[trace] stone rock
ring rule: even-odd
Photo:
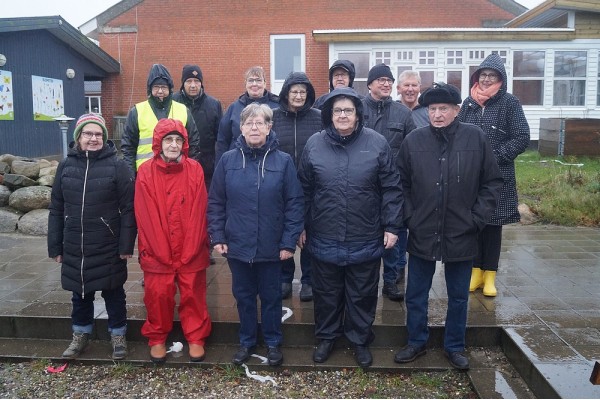
[[[0,186],[0,206],[4,206],[8,205],[9,199],[11,192],[9,188],[5,186],[1,185]]]
[[[47,209],[50,203],[51,195],[51,188],[44,186],[35,186],[31,187],[26,187],[15,190],[9,197],[9,206],[23,212],[28,212],[37,209]]]
[[[0,207],[0,232],[7,233],[11,233],[16,231],[19,218],[24,214],[8,207]]]
[[[40,167],[38,163],[34,161],[22,160],[14,160],[11,165],[11,172],[14,174],[21,175],[25,176],[29,178],[36,179],[39,177]]]
[[[538,220],[537,216],[536,216],[526,204],[522,203],[517,207],[521,216],[520,224],[524,225],[528,225],[536,223]]]
[[[0,162],[0,174],[3,174],[10,173],[11,168],[9,164],[5,162],[1,161]]]
[[[19,157],[9,154],[2,154],[4,155],[0,155],[0,160],[1,162],[5,162],[10,165],[11,165],[14,160],[16,159],[20,159]]]
[[[25,187],[34,186],[39,185],[36,181],[21,175],[9,174],[5,174],[3,180],[3,185],[7,186],[9,189],[14,190]]]
[[[47,168],[52,166],[51,162],[45,159],[41,159],[37,161],[37,162],[40,167],[40,169]]]
[[[39,177],[41,177],[49,175],[56,175],[57,166],[49,166],[48,167],[40,168],[39,175]]]
[[[4,181],[4,175],[0,174],[0,185],[2,185]]]
[[[59,161],[55,160],[53,160],[50,162],[51,166],[57,166],[59,165]]]
[[[36,235],[40,236],[47,235],[48,231],[48,221],[49,209],[37,209],[29,212],[22,216],[19,220],[17,226],[20,233],[31,235]]]
[[[55,180],[55,176],[53,175],[44,175],[46,176],[41,176],[41,177],[37,179],[38,184],[42,186],[52,187]]]

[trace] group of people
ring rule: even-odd
[[[352,87],[356,72],[350,60],[337,60],[329,70],[330,92],[318,98],[308,77],[302,72],[290,72],[278,97],[267,90],[264,69],[254,66],[245,72],[245,92],[222,113],[221,103],[206,94],[201,69],[193,64],[183,67],[181,90],[173,94],[173,80],[164,65],[153,65],[148,80],[148,99],[131,108],[122,142],[123,160],[117,159],[115,145],[107,139],[106,125],[99,115],[87,114],[78,119],[68,156],[58,167],[50,208],[48,244],[49,256],[62,263],[62,288],[72,291],[73,341],[62,356],[75,359],[86,347],[93,329],[93,295],[100,290],[106,302],[114,359],[126,357],[126,319],[124,283],[137,232],[140,265],[144,273],[146,320],[141,331],[148,339],[151,359],[157,364],[166,361],[166,339],[172,328],[177,287],[180,295],[178,312],[192,362],[203,361],[211,324],[206,303],[206,268],[211,264],[211,249],[227,259],[240,321],[239,346],[231,361],[240,366],[257,350],[259,319],[269,365],[282,365],[282,299],[291,297],[295,249],[300,247],[300,301],[314,301],[315,336],[318,342],[312,357],[317,364],[327,361],[342,335],[353,345],[357,364],[366,368],[374,362],[370,350],[383,259],[383,295],[394,301],[406,300],[408,343],[394,356],[397,363],[409,362],[426,353],[428,334],[428,298],[437,262],[443,263],[449,303],[443,348],[452,366],[462,370],[470,368],[464,349],[469,291],[483,287],[484,296],[496,296],[495,279],[501,249],[502,225],[518,221],[514,159],[529,146],[529,128],[518,99],[507,92],[507,74],[499,55],[491,54],[472,75],[470,95],[463,102],[457,87],[439,82],[422,92],[418,71],[403,71],[397,85],[400,101],[392,101],[393,73],[385,63],[370,68],[367,81],[369,95],[361,96]]]

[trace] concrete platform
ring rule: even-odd
[[[589,383],[594,361],[600,359],[600,229],[535,225],[513,225],[505,227],[500,269],[497,278],[498,297],[486,299],[479,290],[470,296],[467,343],[472,366],[469,375],[480,396],[487,398],[524,398],[532,395],[547,398],[600,398],[600,387]],[[35,358],[56,359],[68,344],[70,336],[70,293],[60,289],[60,266],[47,257],[46,239],[16,234],[0,234],[0,358],[19,360]],[[373,370],[440,370],[450,368],[441,351],[443,329],[446,313],[446,294],[442,266],[436,272],[430,298],[429,316],[432,328],[428,354],[412,363],[404,365],[393,364],[393,354],[406,342],[405,305],[380,297],[376,317]],[[284,322],[285,369],[332,369],[356,367],[351,349],[342,341],[328,363],[316,365],[310,360],[314,343],[312,302],[304,303],[298,300],[299,280],[295,279],[293,297],[283,302],[294,314]],[[208,274],[208,305],[214,324],[204,365],[228,363],[237,346],[237,312],[231,292],[231,276],[225,260],[217,257],[217,264],[210,267]],[[148,350],[138,330],[146,317],[143,301],[142,273],[136,261],[129,261],[129,279],[125,286],[127,292],[130,352],[126,362],[148,363]],[[94,342],[80,362],[110,362],[103,301],[98,294],[95,306],[97,316]],[[529,387],[529,393],[521,387],[521,380],[489,367],[481,349],[486,347],[501,349]],[[181,358],[169,358],[168,366],[188,364],[186,348]],[[185,342],[177,325],[170,339]],[[266,368],[254,359],[250,363],[252,369]]]

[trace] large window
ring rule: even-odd
[[[270,91],[277,94],[280,92],[283,83],[290,72],[305,72],[305,35],[271,35],[271,86]]]
[[[338,59],[346,59],[351,61],[354,63],[356,71],[355,79],[353,85],[354,88],[358,93],[366,96],[369,93],[366,82],[368,77],[368,73],[370,68],[369,64],[370,58],[370,53],[366,52],[340,52],[338,55]]]
[[[513,93],[520,101],[524,105],[543,105],[544,82],[545,58],[545,51],[515,51],[513,54]]]
[[[558,106],[581,106],[585,105],[585,85],[587,66],[587,51],[556,51],[554,59],[554,70],[553,105]]]

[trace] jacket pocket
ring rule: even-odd
[[[114,230],[111,227],[109,223],[104,217],[100,217],[100,218],[103,223],[108,229],[111,233],[113,237],[116,237]]]

